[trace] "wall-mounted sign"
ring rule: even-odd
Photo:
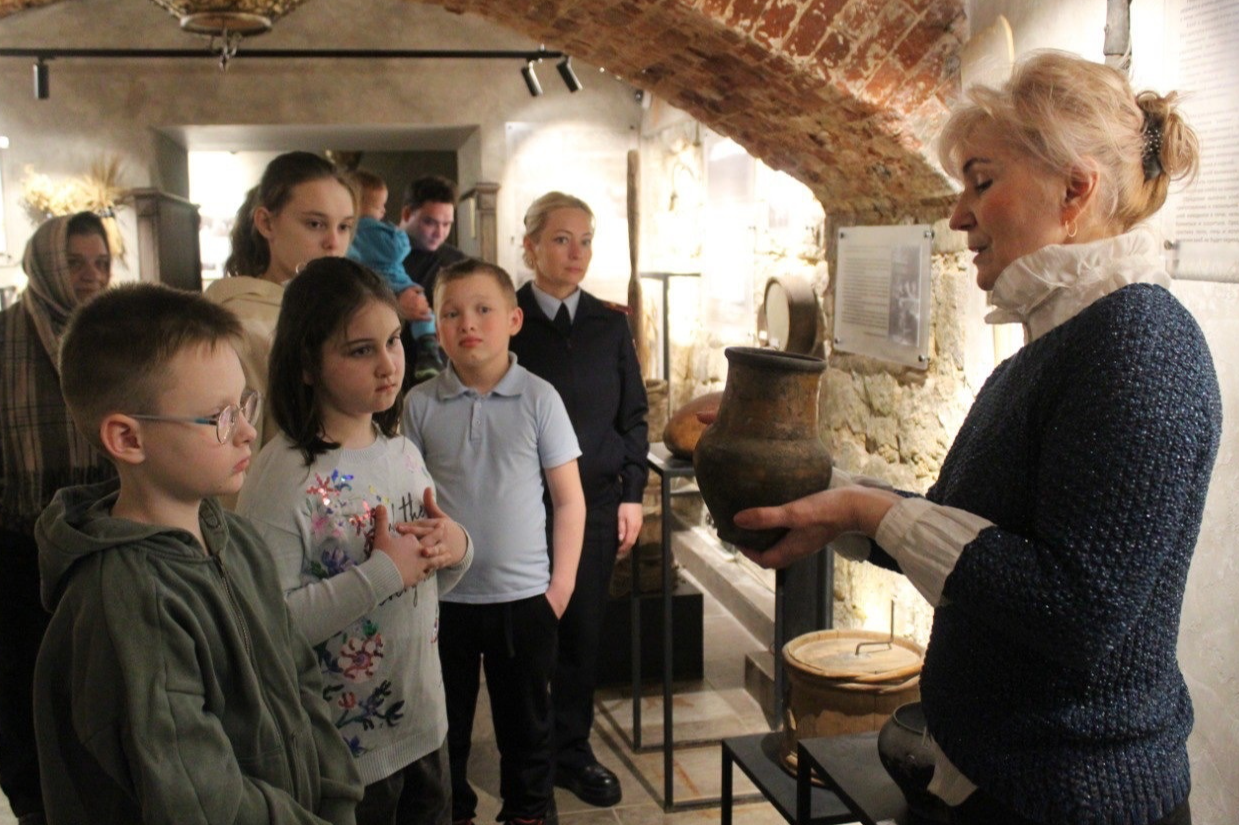
[[[872,357],[922,369],[927,369],[930,327],[930,256],[933,233],[929,225],[909,226],[851,227],[839,229],[837,264],[835,275],[834,349]]]
[[[1168,251],[1171,272],[1174,278],[1239,282],[1239,93],[1239,61],[1234,57],[1239,46],[1239,0],[1175,0],[1167,4],[1166,47],[1172,61],[1177,59],[1178,87],[1184,93],[1183,108],[1200,141],[1200,172],[1193,185],[1171,199],[1172,223]]]

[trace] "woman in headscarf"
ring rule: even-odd
[[[72,311],[109,286],[112,261],[104,224],[95,214],[81,213],[48,220],[37,229],[26,249],[22,264],[29,283],[15,304],[0,313],[0,446],[3,474],[0,480],[0,549],[3,559],[7,593],[0,603],[0,785],[20,823],[42,822],[43,808],[33,731],[32,682],[36,656],[49,617],[40,603],[34,522],[59,487],[99,481],[114,475],[114,469],[75,428],[60,390],[58,355],[60,339]]]

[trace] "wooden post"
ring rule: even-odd
[[[632,334],[642,375],[646,377],[651,377],[650,351],[644,325],[644,308],[641,283],[639,275],[640,171],[639,151],[634,149],[627,152],[627,212],[630,264],[630,279],[628,287],[629,326]]]

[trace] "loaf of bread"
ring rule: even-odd
[[[683,406],[672,415],[664,431],[663,438],[665,445],[672,454],[680,458],[691,459],[697,443],[706,426],[697,419],[697,413],[712,410],[717,410],[720,405],[723,393],[719,391],[706,394],[692,400]]]

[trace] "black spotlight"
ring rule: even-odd
[[[573,70],[570,63],[571,57],[565,56],[557,65],[557,69],[560,75],[571,94],[580,91],[583,87],[580,81]]]
[[[34,93],[36,99],[45,100],[49,98],[50,94],[50,74],[49,67],[41,58],[33,65]]]
[[[531,60],[520,70],[531,96],[536,97],[543,95],[542,89],[534,71],[534,66]]]

